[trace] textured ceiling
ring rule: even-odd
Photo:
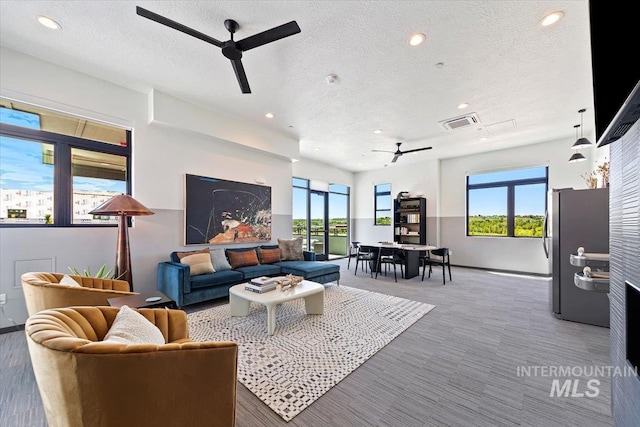
[[[578,109],[586,108],[584,134],[592,137],[594,119],[588,5],[588,1],[104,1],[0,1],[0,6],[0,43],[6,47],[146,93],[153,89],[245,119],[252,125],[266,128],[299,139],[301,156],[353,171],[376,169],[388,165],[393,155],[370,150],[395,150],[395,142],[403,141],[402,150],[433,146],[432,150],[404,155],[391,168],[427,159],[452,157],[565,138],[568,149],[575,135],[573,125],[579,122]],[[244,52],[243,63],[253,94],[241,94],[230,63],[217,47],[136,15],[135,6],[140,6],[223,41],[230,37],[222,22],[230,17],[239,23],[236,41],[295,19],[302,33]],[[480,118],[480,124],[453,131],[445,130],[438,122],[473,111]],[[562,9],[565,18],[551,27],[542,27],[539,23],[544,14]],[[36,23],[36,15],[47,15],[61,24],[62,31],[51,31]],[[412,32],[424,32],[427,42],[415,48],[406,43]],[[326,75],[338,74],[339,82],[328,85]],[[456,108],[462,101],[471,105],[462,111]],[[269,111],[275,114],[274,120],[263,116]],[[383,133],[373,134],[378,127]]]

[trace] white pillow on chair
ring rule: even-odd
[[[64,285],[66,285],[74,287],[81,287],[81,285],[74,279],[68,275],[64,275],[60,281],[59,284]]]
[[[151,344],[162,345],[166,343],[163,334],[157,327],[138,312],[124,305],[119,311],[111,327],[105,336],[103,342],[108,342],[125,344],[129,345],[134,344]]]

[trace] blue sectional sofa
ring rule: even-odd
[[[170,261],[158,263],[158,289],[175,301],[179,307],[222,297],[228,296],[229,288],[235,285],[260,276],[274,276],[292,274],[322,284],[336,281],[339,285],[340,273],[339,265],[317,260],[314,252],[303,251],[304,260],[288,260],[265,264],[246,266],[210,273],[191,276],[189,265],[181,263],[177,252],[171,252]],[[237,251],[245,251],[252,248],[228,248],[224,252]],[[277,245],[265,245],[260,247],[266,249],[278,248]],[[259,247],[253,248],[257,253]]]

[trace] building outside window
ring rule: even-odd
[[[0,204],[0,226],[57,226],[117,224],[118,218],[89,215],[90,211],[116,194],[129,194],[131,187],[130,177],[131,131],[121,128],[5,99],[0,99]]]
[[[374,186],[374,225],[391,225],[391,208],[392,204],[391,191],[391,184],[387,183],[388,184],[379,184]]]
[[[547,200],[548,176],[548,167],[542,167],[529,168],[471,175],[467,175],[467,236],[518,237],[541,237],[543,232],[543,223]]]

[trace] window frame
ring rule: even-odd
[[[544,166],[545,172],[545,176],[536,178],[528,178],[504,181],[498,181],[475,184],[469,184],[469,177],[474,176],[492,173],[492,172],[479,173],[466,176],[466,223],[465,221],[466,237],[474,238],[478,237],[483,238],[489,237],[494,238],[540,238],[540,236],[515,236],[515,188],[519,186],[537,184],[545,184],[545,196],[544,201],[546,213],[548,201],[546,195],[548,191],[549,166]],[[469,194],[470,190],[485,189],[487,188],[507,188],[507,234],[498,236],[494,235],[475,235],[469,234]],[[503,172],[537,168],[541,168],[543,166],[533,166],[514,169],[503,170]]]
[[[393,217],[392,213],[393,205],[393,200],[391,196],[391,191],[392,183],[383,183],[381,184],[374,184],[374,226],[391,226],[393,222]],[[384,224],[378,223],[378,212],[382,212],[387,210],[391,219],[390,224]],[[389,196],[389,209],[378,209],[378,196]],[[389,191],[378,191],[378,186],[389,185]]]
[[[131,153],[132,133],[130,129],[125,129],[126,135],[126,146],[123,146],[41,130],[22,127],[4,123],[0,123],[0,136],[50,144],[54,146],[54,164],[53,193],[54,201],[53,212],[54,224],[22,223],[0,223],[0,228],[63,227],[116,227],[118,224],[81,224],[73,223],[73,182],[71,149],[76,148],[121,156],[126,158],[126,188],[127,194],[131,194],[132,187],[131,178]],[[131,226],[130,218],[128,220]]]

